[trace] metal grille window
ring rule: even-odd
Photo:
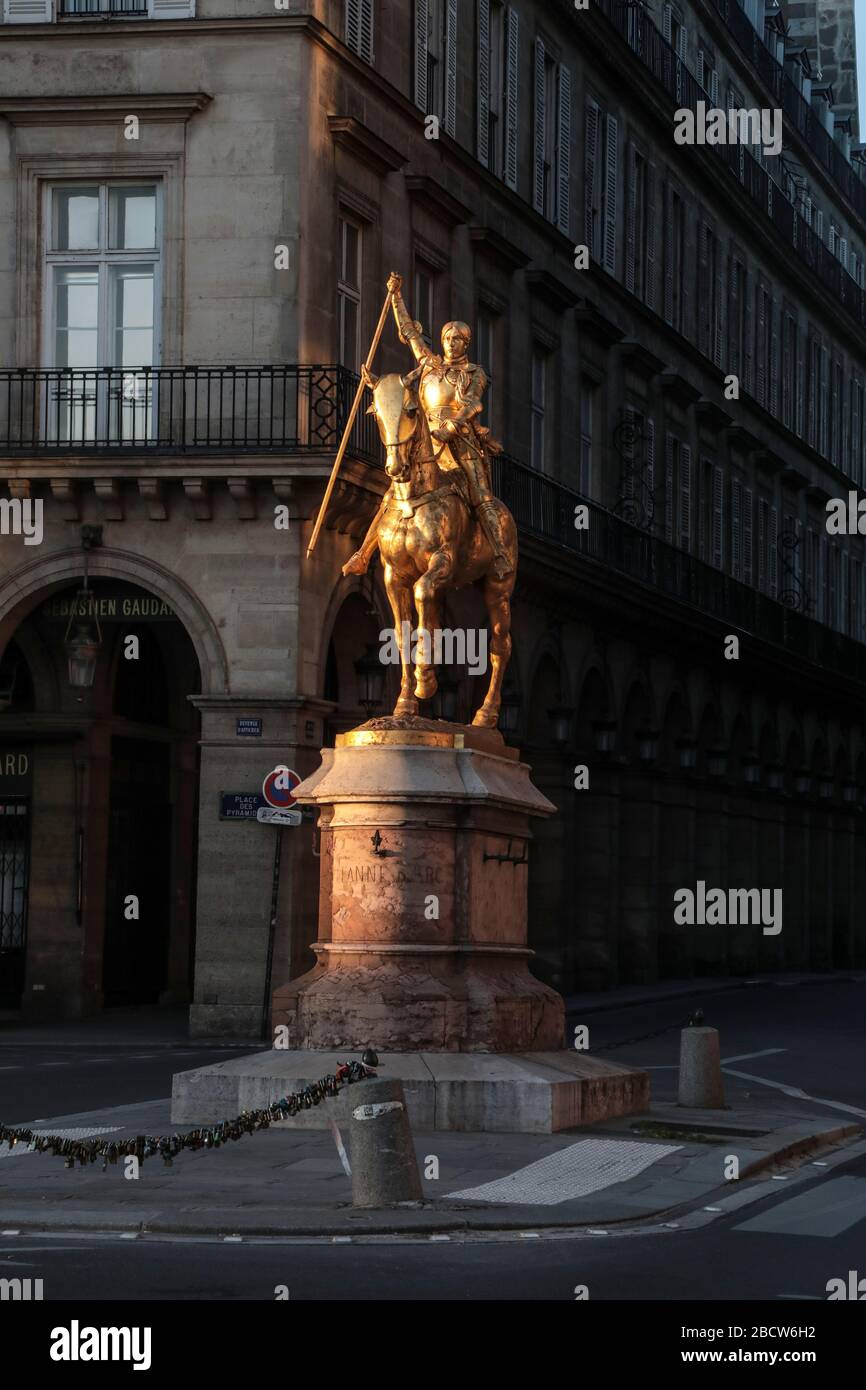
[[[29,863],[29,802],[25,797],[0,796],[0,1003],[17,1006],[23,986],[26,939]]]
[[[43,413],[47,438],[54,442],[106,438],[118,443],[146,440],[152,434],[155,407],[149,370],[159,361],[160,202],[157,184],[107,183],[54,185],[47,190],[45,210],[46,365],[49,369]]]
[[[340,237],[340,271],[337,291],[338,307],[338,359],[340,364],[354,372],[358,372],[361,359],[361,351],[359,338],[361,303],[361,266],[362,230],[358,224],[344,216],[339,221]]]

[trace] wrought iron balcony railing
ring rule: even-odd
[[[219,366],[28,370],[0,370],[0,453],[15,454],[269,452],[320,453],[337,449],[359,378],[340,366],[287,365],[248,367]],[[354,425],[351,444],[354,455],[375,462],[382,452],[375,422],[361,411]]]
[[[493,460],[493,489],[512,511],[520,531],[567,551],[576,558],[592,561],[691,609],[724,622],[729,630],[751,632],[760,640],[814,664],[843,674],[852,681],[866,682],[866,646],[713,567],[520,462],[504,455]],[[589,508],[589,527],[575,529],[575,509],[579,504]]]
[[[866,290],[862,289],[789,200],[781,187],[742,144],[724,145],[706,146],[726,163],[731,173],[741,184],[751,201],[761,208],[788,244],[806,263],[816,278],[860,326],[866,326]],[[709,96],[643,10],[619,0],[593,0],[596,5],[678,107],[695,109],[698,101],[709,102]]]
[[[58,17],[113,19],[114,18],[144,17],[148,14],[147,0],[58,0]]]

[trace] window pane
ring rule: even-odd
[[[109,245],[111,249],[152,249],[156,243],[156,189],[152,186],[114,188],[110,190]]]
[[[97,249],[98,245],[98,189],[94,187],[71,189],[54,189],[53,194],[53,250]]]
[[[98,276],[97,267],[59,269],[56,274],[55,287],[55,364],[59,368],[75,367],[80,368],[95,367],[97,363],[97,330]]]
[[[343,254],[342,279],[345,284],[356,289],[360,289],[359,282],[358,264],[359,258],[359,229],[349,222],[343,221]]]
[[[114,269],[113,274],[113,306],[112,310],[113,330],[113,366],[144,366],[153,364],[153,314],[154,280],[152,268],[147,266],[133,266]]]

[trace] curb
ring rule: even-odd
[[[601,997],[598,1002],[582,1003],[569,1003],[569,996],[564,996],[567,1018],[587,1014],[616,1011],[696,996],[709,995],[759,987],[779,987],[780,983],[801,986],[846,982],[861,983],[860,979],[854,975],[846,973],[829,973],[812,976],[793,982],[787,981],[784,974],[766,978],[738,978],[686,982],[677,987],[673,984],[663,992],[617,999]],[[666,989],[662,984],[660,990]]]

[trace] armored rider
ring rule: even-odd
[[[501,516],[495,504],[489,480],[489,455],[500,453],[502,448],[479,422],[487,380],[484,368],[467,360],[472,331],[466,323],[452,320],[441,329],[442,355],[434,353],[425,342],[421,323],[411,320],[402,297],[402,276],[392,272],[387,285],[401,341],[410,346],[419,365],[403,379],[407,384],[414,383],[434,441],[448,450],[465,475],[470,504],[494,553],[494,574],[501,579],[510,573],[512,568],[501,527]],[[360,548],[343,567],[343,574],[363,574],[366,570],[378,543],[378,526],[391,498],[389,489]]]

